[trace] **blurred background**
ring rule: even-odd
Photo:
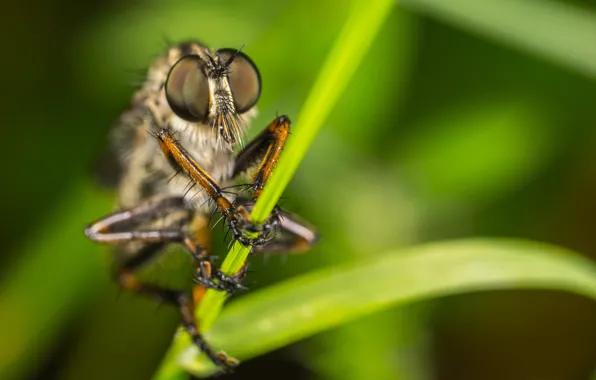
[[[316,224],[324,239],[309,255],[253,259],[248,284],[254,290],[319,267],[422,242],[473,236],[503,236],[533,239],[561,245],[596,259],[596,2],[552,0],[406,0],[396,6],[287,189],[282,206]],[[198,39],[213,47],[241,47],[259,65],[264,87],[251,137],[280,112],[295,119],[329,49],[340,30],[350,9],[344,0],[211,1],[91,0],[84,2],[28,0],[4,4],[0,17],[2,92],[0,103],[4,136],[2,150],[0,289],[0,379],[147,379],[155,371],[179,321],[177,310],[119,291],[109,277],[109,251],[86,240],[82,232],[85,225],[111,210],[115,194],[95,181],[92,170],[105,146],[110,125],[127,105],[144,68],[165,48],[167,40]],[[578,296],[550,291],[486,291],[388,310],[245,363],[233,378],[262,378],[264,374],[292,379],[512,379],[573,380],[590,379],[596,366],[596,303]],[[160,283],[183,286],[189,280],[188,258],[178,252],[166,256],[151,274]],[[226,251],[223,242],[214,251],[221,257]]]

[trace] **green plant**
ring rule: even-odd
[[[587,259],[561,248],[539,243],[505,239],[465,239],[420,245],[375,256],[374,259],[360,260],[311,272],[254,293],[228,306],[208,336],[217,346],[225,347],[242,359],[248,359],[363,316],[391,307],[448,295],[483,290],[514,288],[547,288],[571,291],[596,300],[596,267]],[[210,375],[215,369],[209,360],[204,357],[196,358],[196,351],[193,347],[179,353],[176,363],[166,362],[157,379],[173,379],[180,376],[179,367],[199,376]],[[180,332],[174,341],[180,341],[184,333]]]

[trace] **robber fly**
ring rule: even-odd
[[[256,114],[255,105],[260,95],[261,81],[259,71],[251,59],[239,50],[229,49],[212,50],[197,42],[186,42],[170,46],[149,68],[146,80],[133,96],[130,108],[121,115],[111,134],[115,155],[122,170],[119,180],[117,210],[89,225],[84,232],[93,241],[115,245],[116,257],[124,257],[115,264],[115,278],[124,289],[153,296],[177,306],[181,312],[183,325],[197,346],[220,368],[228,369],[237,365],[237,361],[223,352],[215,352],[202,337],[193,313],[206,287],[229,292],[241,289],[245,268],[231,276],[225,275],[211,262],[209,220],[214,212],[219,212],[235,239],[251,248],[251,253],[304,252],[318,239],[313,228],[277,208],[264,224],[258,225],[252,222],[249,213],[275,166],[289,134],[290,122],[286,116],[278,116],[250,143],[243,145],[246,130]],[[193,257],[195,286],[192,295],[143,282],[135,272],[172,242],[182,245]],[[239,182],[246,184],[249,196],[242,196],[226,190]]]

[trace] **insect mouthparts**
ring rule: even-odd
[[[212,126],[224,141],[229,144],[241,143],[244,131],[243,126],[243,121],[241,117],[235,112],[221,112],[214,118]]]

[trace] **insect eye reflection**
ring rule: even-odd
[[[196,55],[185,56],[178,60],[171,68],[166,81],[165,90],[167,101],[176,115],[188,121],[195,122],[205,121],[209,117],[210,103],[210,92],[208,74],[212,75],[213,71],[220,72],[227,77],[236,113],[244,113],[255,105],[260,95],[261,83],[260,75],[256,66],[248,56],[234,49],[221,49],[216,52],[217,62],[210,56],[212,67],[208,67],[200,56]]]
[[[209,110],[209,100],[210,96],[209,83],[204,71],[204,65],[200,57],[195,55],[189,55],[182,58],[172,66],[167,78],[165,88],[166,97],[169,104],[176,115],[188,121],[197,122],[205,120]]]

